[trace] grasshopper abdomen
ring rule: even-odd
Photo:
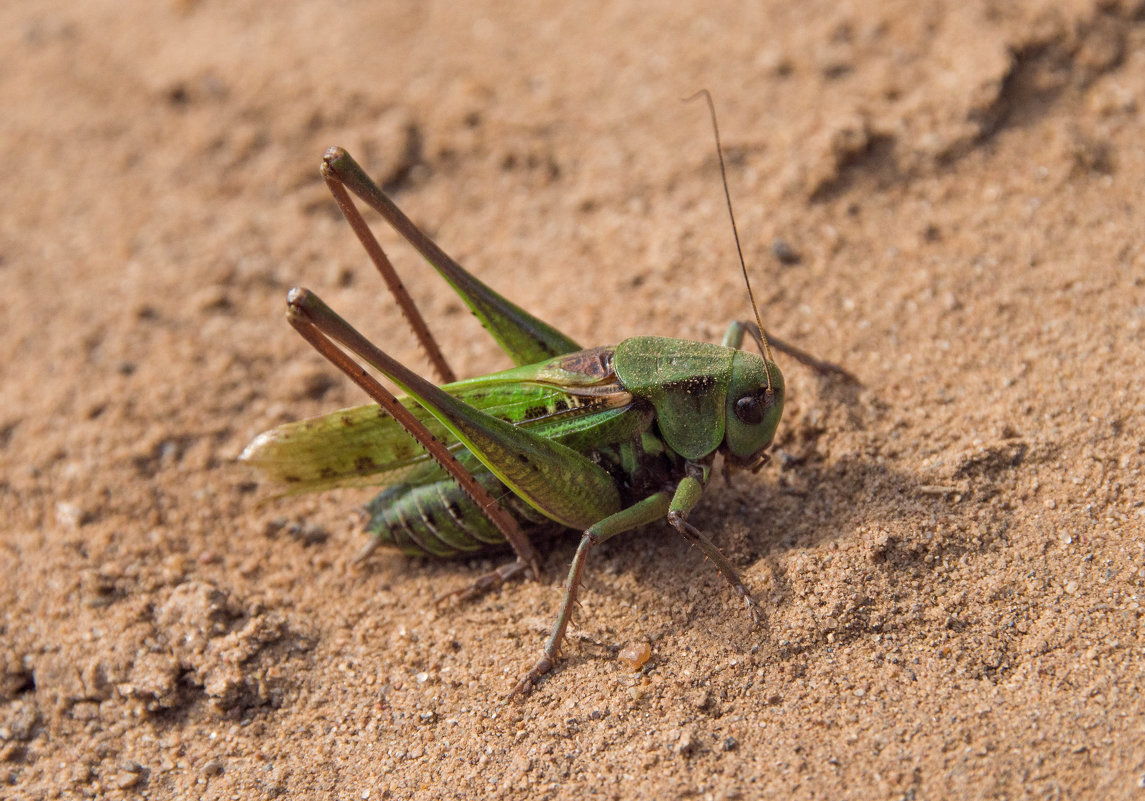
[[[381,491],[365,508],[369,518],[366,529],[378,544],[394,547],[410,556],[456,557],[506,549],[507,543],[504,536],[483,511],[453,480],[444,477],[435,482],[416,485],[398,484]],[[547,521],[524,504],[505,501],[524,533],[530,534]],[[487,472],[475,473],[475,478],[495,497],[503,497],[510,494],[503,484]]]

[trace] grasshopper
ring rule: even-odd
[[[413,224],[342,148],[329,149],[320,169],[335,201],[385,281],[426,352],[443,385],[424,379],[373,345],[309,290],[295,287],[287,296],[287,319],[311,345],[369,394],[375,403],[277,427],[258,436],[239,457],[294,493],[350,486],[386,486],[366,507],[372,540],[363,555],[382,543],[413,555],[465,556],[509,545],[517,558],[454,595],[473,596],[522,573],[540,577],[540,560],[530,537],[556,524],[582,533],[566,579],[563,602],[541,656],[516,684],[509,696],[528,692],[556,663],[591,549],[614,536],[663,519],[711,560],[744,602],[755,625],[765,616],[728,558],[686,518],[701,498],[718,452],[726,470],[762,468],[784,407],[784,381],[761,325],[736,232],[736,245],[756,322],[732,322],[720,346],[648,335],[626,339],[615,346],[586,348],[499,295],[460,266]],[[351,193],[378,213],[438,271],[517,366],[498,373],[458,381],[395,270],[354,203]],[[396,398],[349,354],[372,366],[407,394]],[[820,370],[840,370],[772,339],[778,348]],[[705,91],[711,113],[729,212],[731,203],[712,98]],[[746,335],[757,342],[761,355],[741,349]]]

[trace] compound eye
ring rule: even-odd
[[[748,425],[759,425],[763,420],[766,403],[763,397],[757,394],[748,394],[737,399],[734,405],[734,413],[740,421]]]

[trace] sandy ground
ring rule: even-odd
[[[651,798],[1145,798],[1143,396],[1145,377],[1145,14],[1142,2],[884,2],[585,4],[418,3],[43,2],[0,8],[0,140],[7,155],[0,232],[3,344],[0,426],[0,796],[7,798]],[[318,178],[322,150],[342,143],[392,188],[399,203],[465,266],[586,345],[649,333],[717,342],[728,321],[748,316],[704,107],[678,100],[704,86],[716,95],[745,251],[768,327],[862,378],[859,390],[782,359],[790,396],[772,464],[758,475],[715,480],[692,520],[712,534],[768,608],[770,627],[755,631],[722,578],[665,525],[613,540],[592,556],[587,590],[562,667],[521,703],[499,700],[538,653],[576,537],[548,546],[543,581],[516,583],[471,604],[435,610],[434,595],[467,584],[493,561],[440,562],[380,553],[355,568],[365,490],[279,500],[233,461],[254,434],[279,423],[363,402],[363,395],[311,352],[282,319],[285,290],[305,282],[397,357],[427,373],[425,362]],[[384,240],[461,373],[483,374],[507,363],[440,281],[387,231]],[[651,661],[635,674],[615,653],[630,642],[651,644]]]

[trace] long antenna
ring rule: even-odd
[[[736,224],[728,184],[725,165],[714,102],[708,89],[703,89],[684,100],[689,102],[701,96],[705,98],[709,109],[715,138],[722,181],[729,215],[733,230],[737,252],[750,301],[755,316],[764,358],[769,362],[773,361],[771,351],[748,275]],[[772,390],[770,368],[764,368],[767,375],[767,390]]]

